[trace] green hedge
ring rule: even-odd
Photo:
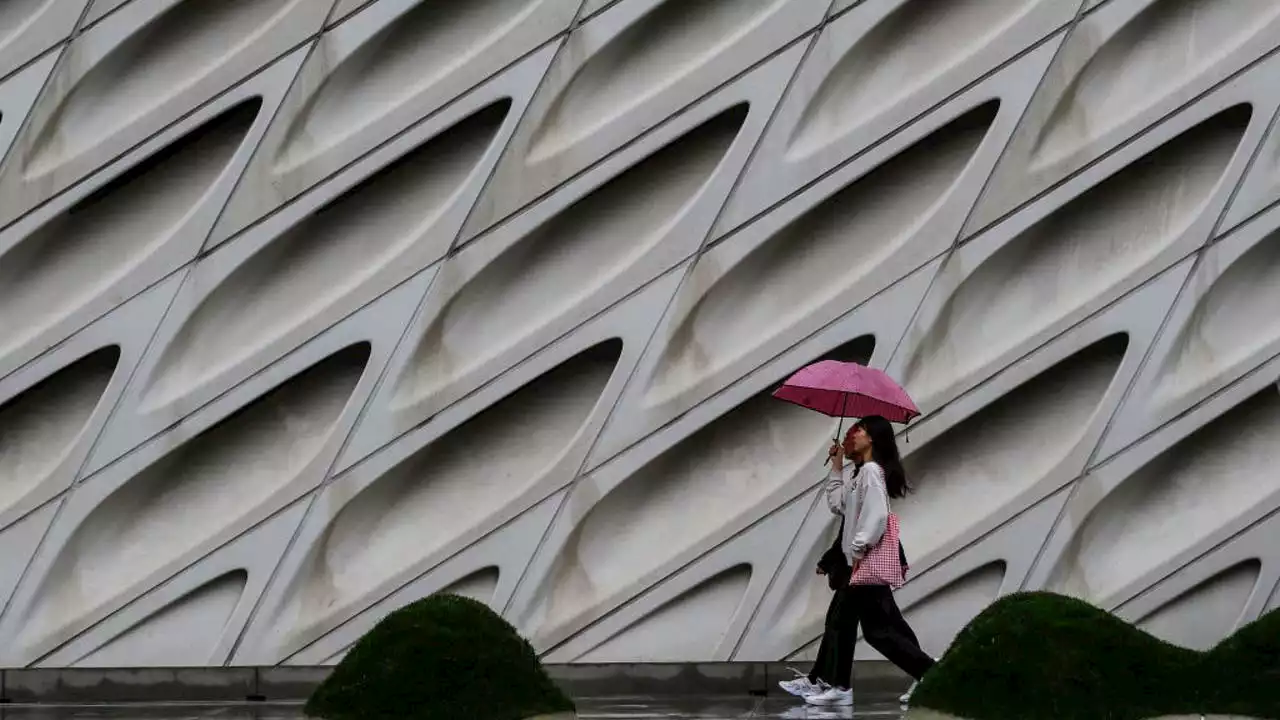
[[[518,720],[540,714],[573,711],[574,705],[549,679],[530,644],[509,624],[481,602],[450,594],[435,594],[389,614],[359,641],[309,699],[303,711],[309,716],[331,720]]]
[[[1242,629],[1205,654],[1167,643],[1086,602],[1048,592],[1025,592],[1002,597],[973,619],[959,634],[938,665],[920,683],[911,705],[974,720],[1137,720],[1175,714],[1230,714],[1280,719],[1280,611],[1274,611]]]

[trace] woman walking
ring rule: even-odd
[[[850,428],[842,443],[834,443],[830,451],[832,466],[824,492],[831,512],[843,516],[840,546],[852,571],[849,583],[837,589],[834,601],[835,629],[831,661],[836,678],[825,691],[805,695],[809,704],[827,706],[852,706],[851,675],[859,624],[868,643],[885,657],[918,681],[936,662],[922,650],[915,635],[898,608],[892,592],[904,582],[895,517],[890,516],[889,498],[902,498],[909,489],[889,420],[879,416],[868,416]],[[852,458],[854,465],[846,475],[845,457]],[[890,541],[895,547],[881,546]]]

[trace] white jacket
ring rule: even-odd
[[[855,471],[854,463],[848,462],[841,471],[831,469],[825,489],[828,506],[833,514],[844,516],[845,520],[841,546],[851,566],[880,541],[886,529],[889,511],[889,504],[883,468],[873,461],[868,461]]]

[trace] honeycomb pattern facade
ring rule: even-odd
[[[829,595],[812,564],[836,526],[815,492],[835,422],[767,397],[794,369],[823,356],[872,363],[902,380],[925,413],[901,438],[917,493],[898,503],[914,577],[898,596],[929,650],[940,652],[964,623],[998,595],[1043,587],[1084,597],[1176,642],[1202,648],[1280,602],[1280,81],[1280,4],[1267,0],[475,0],[8,0],[0,8],[0,667],[330,664],[389,609],[447,587],[500,609],[551,662],[770,660],[810,657]]]

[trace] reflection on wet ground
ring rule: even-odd
[[[757,697],[743,696],[708,698],[594,698],[578,700],[579,720],[722,720],[746,718],[781,718],[791,720],[826,719],[899,718],[903,712],[892,697],[859,697],[855,708],[815,708],[789,697]],[[186,704],[172,705],[24,706],[16,705],[0,706],[0,720],[299,720],[304,717],[298,704],[247,703],[232,705]]]

